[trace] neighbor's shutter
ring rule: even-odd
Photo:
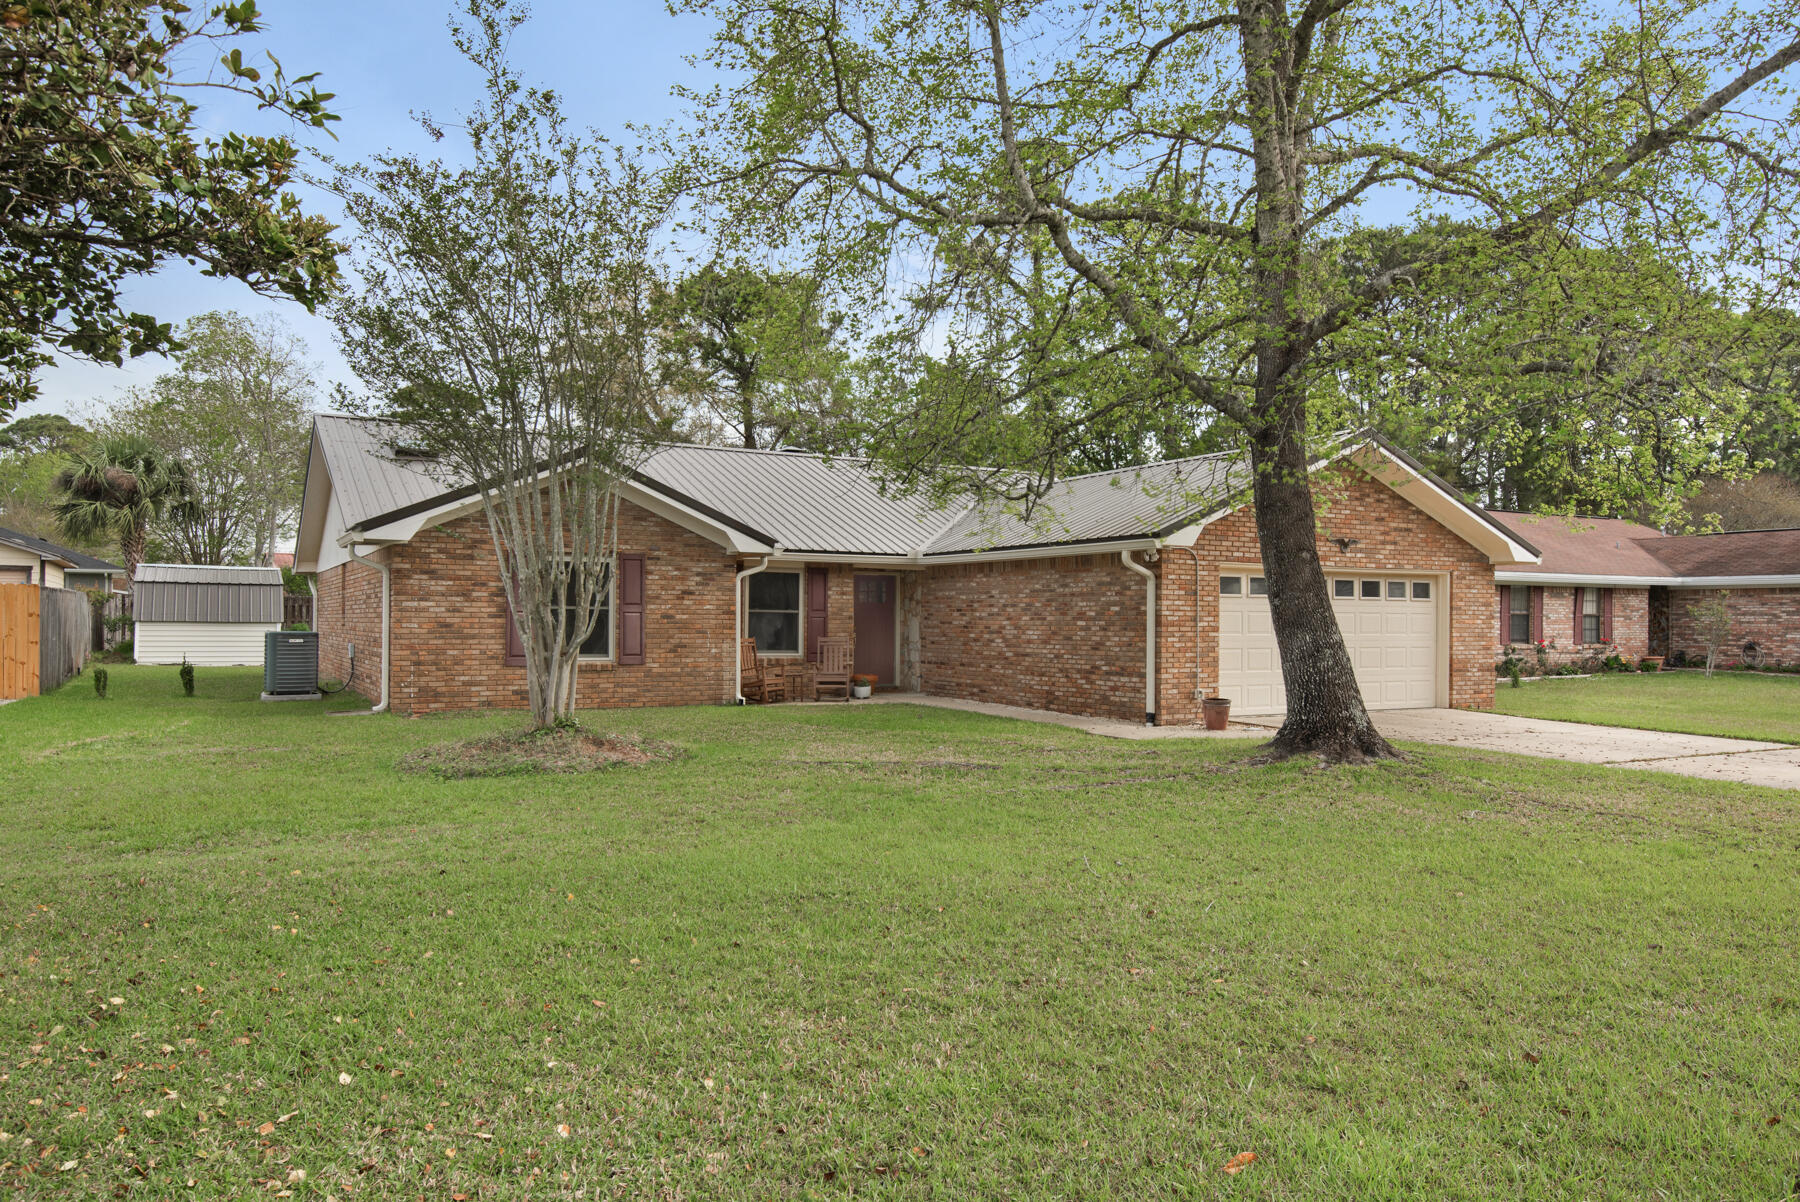
[[[822,567],[808,567],[807,572],[806,638],[806,660],[817,663],[819,657],[819,643],[828,633],[828,570]]]
[[[1499,613],[1499,643],[1503,646],[1510,644],[1510,612],[1511,586],[1497,586]]]
[[[645,663],[645,556],[640,554],[618,556],[620,575],[618,593],[620,643],[619,652],[619,663],[628,665]]]
[[[1530,619],[1530,638],[1533,643],[1542,642],[1544,637],[1543,632],[1544,590],[1541,586],[1532,586],[1529,593]]]
[[[1613,635],[1613,589],[1603,589],[1601,593],[1600,607],[1601,611],[1601,637],[1603,641],[1611,642]]]

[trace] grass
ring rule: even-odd
[[[1615,674],[1528,682],[1514,690],[1503,679],[1496,690],[1496,708],[1503,712],[1538,718],[1777,742],[1800,743],[1800,677],[1721,671],[1709,678],[1699,671],[1672,671],[1659,673]]]
[[[201,669],[198,698],[181,699],[174,669],[122,669],[103,703],[80,678],[54,696],[0,707],[0,1193],[45,1197],[550,1198],[1212,1198],[1788,1198],[1800,1173],[1800,826],[1793,795],[1651,774],[1418,747],[1405,764],[1327,771],[1299,763],[1253,770],[1246,742],[1118,742],[1053,727],[908,706],[647,710],[596,716],[610,731],[679,745],[679,759],[586,774],[449,780],[395,769],[409,752],[509,729],[516,716],[327,718],[318,704],[259,705],[256,673]],[[1243,1150],[1259,1159],[1235,1177],[1218,1167]]]

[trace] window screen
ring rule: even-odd
[[[766,571],[747,578],[748,594],[745,637],[754,639],[759,653],[797,653],[799,649],[801,588],[799,572]]]

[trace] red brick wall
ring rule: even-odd
[[[920,591],[920,688],[925,693],[1142,722],[1144,711],[1145,580],[1122,566],[1116,553],[1037,560],[1010,560],[936,567],[926,570]]]
[[[1800,588],[1746,588],[1728,590],[1727,603],[1733,618],[1732,638],[1720,660],[1729,665],[1742,662],[1745,642],[1757,642],[1765,664],[1800,664]],[[1670,649],[1704,660],[1705,648],[1688,611],[1691,606],[1716,594],[1709,590],[1670,589]]]
[[[1612,588],[1613,621],[1611,649],[1602,643],[1586,644],[1577,640],[1574,622],[1576,587],[1541,586],[1543,590],[1543,610],[1542,631],[1544,642],[1552,644],[1545,659],[1553,666],[1614,652],[1634,663],[1649,653],[1649,593],[1647,588],[1632,589]],[[1497,588],[1493,603],[1493,625],[1497,660],[1505,655],[1506,644],[1500,643],[1499,595]],[[1535,647],[1520,643],[1514,650],[1526,660],[1525,671],[1529,675],[1537,664]]]
[[[344,563],[317,574],[313,628],[319,633],[320,673],[321,681],[349,682],[349,690],[375,702],[380,692],[381,627],[380,618],[381,576],[377,569],[354,563]],[[356,650],[355,675],[351,679],[348,649],[353,642]]]
[[[476,515],[421,532],[412,542],[392,549],[394,654],[390,671],[394,710],[415,713],[474,708],[523,708],[527,703],[524,667],[505,665],[507,609],[484,516]],[[736,565],[720,546],[634,506],[624,505],[620,517],[620,551],[646,555],[645,664],[589,663],[581,667],[576,700],[580,708],[725,703],[731,699],[735,658],[733,587]],[[339,671],[345,638],[358,642],[357,690],[371,696],[378,691],[379,576],[373,570],[349,564],[350,588],[343,590],[344,568],[320,574],[320,621],[323,673]]]
[[[1380,482],[1354,468],[1315,478],[1315,493],[1320,502],[1317,550],[1326,572],[1446,572],[1450,579],[1450,704],[1457,707],[1490,707],[1494,699],[1493,652],[1497,621],[1492,567],[1481,553]],[[1200,560],[1199,635],[1195,636],[1194,556],[1179,548],[1164,548],[1159,565],[1159,721],[1167,725],[1197,721],[1200,703],[1194,692],[1216,696],[1219,687],[1217,578],[1222,563],[1255,564],[1262,562],[1252,510],[1247,506],[1205,528],[1194,550]],[[1356,539],[1347,552],[1329,540],[1336,538]]]

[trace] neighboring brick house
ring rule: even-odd
[[[1530,658],[1540,643],[1550,664],[1557,665],[1615,653],[1633,662],[1644,656],[1704,655],[1690,609],[1704,596],[1723,593],[1733,616],[1733,638],[1724,662],[1800,663],[1800,530],[1769,530],[1674,536],[1623,519],[1522,514],[1490,510],[1492,517],[1541,550],[1539,563],[1512,565],[1496,572],[1497,614],[1496,657],[1510,650]]]
[[[1204,696],[1232,696],[1239,712],[1279,712],[1285,701],[1242,458],[1226,453],[1078,477],[1060,483],[1033,515],[886,494],[866,463],[793,452],[674,445],[656,449],[624,490],[613,587],[578,674],[579,706],[726,704],[739,698],[737,642],[750,637],[768,659],[812,657],[822,636],[852,636],[856,669],[898,689],[1158,723],[1195,722]],[[526,674],[478,497],[394,449],[398,431],[381,423],[329,416],[314,423],[295,569],[315,573],[322,674],[401,712],[524,706]],[[1492,704],[1493,571],[1536,562],[1536,550],[1386,444],[1371,438],[1343,445],[1317,475],[1322,517],[1317,546],[1363,692],[1371,708]]]

